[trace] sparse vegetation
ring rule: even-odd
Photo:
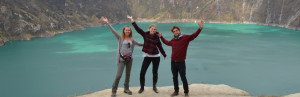
[[[195,0],[87,0],[78,1],[70,0],[32,0],[28,1],[16,0],[1,0],[0,3],[0,39],[6,41],[29,39],[32,37],[38,37],[38,35],[43,35],[49,31],[56,33],[63,31],[69,31],[82,28],[87,26],[102,25],[98,17],[105,16],[111,19],[110,23],[118,23],[128,21],[125,15],[130,14],[137,19],[145,19],[161,21],[183,21],[190,22],[202,18],[207,22],[211,21],[212,22],[241,23],[252,23],[274,25],[296,29],[300,29],[300,10],[289,10],[292,9],[300,9],[299,5],[300,1],[285,2],[283,6],[283,0],[278,0],[271,2],[261,2],[261,0],[235,0],[231,1],[215,0],[201,0],[203,1]]]

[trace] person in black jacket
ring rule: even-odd
[[[156,88],[158,77],[158,70],[160,59],[160,54],[161,53],[164,57],[165,59],[166,57],[166,55],[159,38],[158,36],[158,32],[156,32],[157,27],[153,24],[149,27],[148,31],[144,31],[140,28],[137,25],[134,21],[132,17],[128,15],[127,18],[129,18],[132,22],[132,24],[137,32],[143,37],[144,41],[143,50],[142,48],[144,58],[143,63],[141,68],[140,77],[140,83],[141,89],[140,87],[139,93],[141,93],[144,91],[145,79],[145,75],[148,68],[151,62],[152,62],[153,66],[152,70],[153,76],[153,88],[154,92],[158,93],[157,86]],[[159,51],[157,50],[161,50],[159,54]]]

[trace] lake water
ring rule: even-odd
[[[269,95],[283,95],[300,92],[300,31],[276,27],[251,24],[222,24],[206,23],[203,30],[197,38],[190,43],[188,50],[186,63],[187,67],[187,79],[190,84],[203,82],[209,84],[224,84],[245,90],[252,95],[258,95],[262,94]],[[115,77],[117,69],[116,62],[117,40],[106,25],[102,27],[89,27],[85,29],[57,35],[51,38],[35,38],[30,41],[17,41],[9,42],[0,48],[0,97],[52,97],[71,96],[77,94],[81,94],[90,91],[94,92],[110,88]],[[171,47],[163,45],[167,55],[166,61],[161,58],[159,70],[158,86],[169,86],[173,85],[170,65]],[[158,32],[163,32],[163,36],[169,41],[173,36],[169,29],[174,25],[180,26],[183,34],[192,34],[197,30],[198,25],[194,23],[155,23],[158,27]],[[133,56],[134,59],[131,76],[130,86],[139,86],[139,76],[141,65],[143,60],[141,47],[136,47]],[[149,66],[146,76],[146,86],[152,86],[152,66]],[[112,26],[120,33],[124,25],[131,25],[131,23],[114,25]],[[143,22],[137,24],[142,28],[146,30],[152,22]],[[134,30],[134,37],[138,42],[143,42],[142,37]],[[124,79],[124,74],[118,86],[123,88]]]

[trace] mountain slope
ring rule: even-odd
[[[270,25],[283,27],[300,30],[300,4],[300,0],[0,0],[0,45],[4,45],[4,42],[15,40],[28,40],[33,37],[51,37],[57,33],[70,31],[78,29],[82,29],[87,26],[99,26],[104,24],[98,19],[102,16],[107,16],[112,23],[117,23],[130,22],[126,18],[127,13],[134,16],[133,17],[139,20],[145,19],[148,20],[154,20],[162,22],[177,22],[175,21],[192,22],[202,17],[207,22],[241,23],[252,23]]]

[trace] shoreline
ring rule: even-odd
[[[27,37],[22,39],[10,40],[13,41],[20,40],[22,41],[27,40],[27,41],[32,39],[33,38],[41,37],[44,38],[49,38],[53,37],[57,34],[65,33],[70,32],[77,30],[83,30],[87,28],[88,27],[100,27],[106,25],[103,23],[95,23],[97,24],[93,24],[82,26],[73,27],[73,29],[57,31],[46,31],[46,32],[36,36]],[[136,21],[139,22],[149,22],[166,23],[173,23],[177,22],[188,23],[195,23],[199,22],[199,19],[162,19],[164,20],[156,19],[151,19],[137,18]],[[294,30],[300,30],[300,28],[291,27],[283,26],[285,25],[271,24],[272,25],[259,23],[249,22],[226,22],[210,21],[206,21],[206,23],[214,23],[231,24],[253,24],[262,25],[278,27]],[[112,22],[111,24],[117,24],[130,23],[130,21],[126,21],[122,20],[117,23]],[[7,42],[10,42],[7,40],[1,40],[0,42],[0,46],[4,46]]]
[[[161,20],[157,19],[159,20],[151,19],[145,19],[139,18],[135,21],[140,22],[150,22],[165,23],[173,23],[177,22],[190,23],[194,23],[199,22],[199,19],[165,19]],[[293,27],[289,27],[285,25],[274,24],[270,24],[258,23],[246,21],[242,22],[227,22],[211,21],[205,21],[205,23],[214,23],[229,24],[253,24],[262,25],[271,26],[284,28],[294,30],[300,30],[300,28]]]

